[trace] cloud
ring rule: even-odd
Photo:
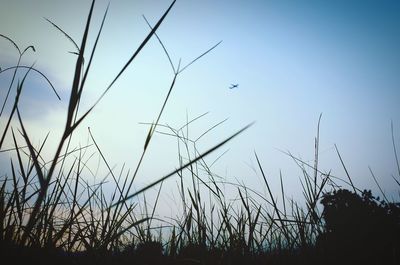
[[[32,119],[39,119],[51,112],[64,106],[67,104],[68,92],[64,89],[58,89],[54,84],[54,91],[50,82],[44,77],[36,71],[30,71],[26,77],[22,88],[22,92],[19,103],[19,107],[22,113],[26,114],[27,118]],[[8,91],[10,89],[5,110],[5,113],[9,112],[12,108],[13,103],[15,98],[18,84],[22,81],[28,69],[19,69],[12,83],[12,80],[14,70],[4,71],[0,73],[0,85],[1,89],[0,94],[1,104],[2,106]],[[11,83],[12,85],[10,90]]]

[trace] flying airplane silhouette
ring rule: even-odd
[[[228,88],[230,89],[237,88],[239,84],[230,84],[232,85]]]

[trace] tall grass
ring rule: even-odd
[[[173,128],[159,123],[180,74],[196,61],[217,47],[219,42],[185,66],[173,64],[165,45],[156,33],[175,3],[171,4],[154,26],[147,21],[150,31],[139,46],[132,54],[104,90],[100,97],[80,116],[78,111],[86,82],[107,15],[107,7],[90,54],[86,54],[95,0],[90,8],[80,46],[56,24],[49,21],[54,28],[62,32],[76,47],[76,60],[63,133],[51,159],[46,161],[42,155],[46,147],[47,135],[41,146],[35,146],[26,127],[19,106],[27,75],[33,71],[39,73],[49,84],[54,93],[59,97],[57,91],[45,74],[32,66],[21,65],[21,59],[26,51],[36,51],[32,45],[22,50],[9,36],[0,35],[2,39],[8,42],[18,50],[18,61],[15,66],[0,70],[0,74],[9,71],[13,73],[2,107],[0,115],[6,115],[5,108],[11,104],[11,109],[2,128],[0,151],[10,153],[10,175],[5,174],[0,177],[0,240],[3,246],[9,244],[21,247],[61,250],[66,253],[90,252],[94,257],[106,253],[124,253],[129,256],[136,252],[134,259],[157,262],[164,255],[172,262],[211,264],[242,264],[246,262],[259,263],[266,261],[277,264],[285,262],[312,262],[317,256],[314,247],[320,236],[326,232],[323,212],[318,204],[326,193],[340,189],[337,182],[346,183],[357,195],[362,193],[353,183],[337,147],[336,152],[346,174],[346,178],[338,178],[319,169],[319,132],[321,116],[318,121],[314,147],[314,160],[311,165],[287,152],[302,173],[301,184],[305,205],[296,202],[286,194],[282,175],[278,176],[281,190],[277,193],[270,187],[271,177],[265,173],[261,157],[254,153],[259,173],[262,177],[266,190],[266,194],[250,188],[243,184],[229,182],[213,172],[212,167],[225,152],[208,164],[204,157],[214,152],[251,126],[246,126],[204,152],[198,151],[198,142],[207,134],[222,124],[225,120],[212,126],[194,140],[189,137],[188,127],[206,114],[188,120],[181,128]],[[76,130],[89,115],[137,57],[152,37],[156,37],[169,61],[174,74],[163,103],[156,115],[155,122],[147,124],[149,128],[138,163],[132,172],[123,166],[118,174],[111,165],[89,127],[89,141],[85,146],[71,147],[71,140]],[[133,191],[133,184],[155,133],[173,137],[177,142],[179,163],[176,169],[138,190]],[[156,213],[164,182],[173,176],[178,176],[179,205],[182,209],[177,217],[159,218]],[[88,165],[94,154],[99,155],[101,162],[107,169],[106,177],[97,175]],[[153,187],[158,188],[154,205],[148,205],[145,193]],[[233,201],[222,191],[228,186],[237,190]],[[5,138],[10,136],[12,148],[3,149]],[[10,102],[9,93],[14,87],[16,91],[14,101]],[[87,173],[97,179],[97,183],[90,183],[86,178]],[[394,154],[398,165],[397,152],[392,128]],[[112,193],[105,193],[105,184],[113,186]],[[22,71],[23,77],[15,86],[15,79]],[[143,198],[143,202],[135,202],[132,198]]]
[[[116,188],[111,197],[111,201],[107,200],[102,189],[103,181],[91,187],[82,177],[82,172],[86,165],[83,154],[87,147],[71,151],[70,144],[74,132],[117,81],[146,45],[163,21],[175,3],[174,0],[136,50],[106,87],[100,97],[79,117],[78,112],[80,101],[84,92],[86,79],[90,72],[93,60],[107,14],[108,6],[105,12],[88,60],[84,60],[87,48],[87,42],[95,1],[92,1],[80,46],[76,45],[72,38],[53,22],[49,21],[55,28],[59,30],[74,43],[77,49],[77,56],[67,110],[65,127],[52,159],[48,161],[42,161],[41,152],[47,138],[39,149],[34,146],[29,135],[18,107],[20,96],[23,90],[25,79],[31,70],[38,72],[47,80],[46,76],[32,66],[25,73],[21,82],[18,82],[16,96],[7,122],[3,130],[0,144],[1,148],[16,114],[18,130],[25,142],[26,148],[20,145],[12,127],[11,131],[15,150],[18,158],[17,162],[18,172],[12,159],[11,165],[12,177],[3,179],[2,194],[2,220],[6,228],[2,236],[19,244],[28,246],[35,245],[44,246],[65,247],[69,250],[76,248],[107,248],[117,244],[122,234],[148,220],[150,216],[138,220],[133,213],[135,205],[128,200],[135,197],[165,180],[209,154],[248,128],[247,126],[222,142],[195,157],[184,165],[151,184],[132,194],[132,184],[166,105],[178,75],[194,62],[212,50],[215,46],[181,69],[176,70],[167,95],[155,122],[150,128],[141,156],[133,176],[128,175],[116,177],[90,131],[89,132],[92,141],[108,169]],[[1,73],[12,70],[13,76],[6,96],[2,105],[1,115],[8,102],[10,92],[13,87],[17,73],[28,67],[20,65],[21,59],[25,52],[30,49],[35,50],[32,45],[22,51],[19,47],[11,38],[1,35],[2,38],[10,42],[19,52],[17,66],[2,70]],[[67,160],[73,153],[75,157],[70,167],[65,167]],[[8,196],[6,189],[7,185],[11,180],[13,193]],[[25,169],[23,154],[28,161],[28,170]],[[79,190],[86,190],[86,198]],[[94,209],[100,211],[97,216]],[[54,92],[58,95],[50,81]]]

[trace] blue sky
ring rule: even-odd
[[[160,123],[178,127],[185,123],[187,116],[193,118],[205,112],[210,112],[190,128],[190,134],[194,139],[219,121],[230,118],[202,139],[198,147],[204,151],[250,122],[256,121],[256,125],[208,159],[212,161],[224,151],[229,150],[215,166],[215,171],[229,180],[239,179],[252,187],[260,187],[261,179],[251,168],[255,163],[253,152],[257,151],[274,188],[278,185],[281,170],[289,193],[299,193],[301,172],[290,158],[278,150],[289,151],[307,161],[313,160],[314,140],[319,114],[323,113],[321,125],[321,169],[341,177],[346,177],[333,147],[336,143],[356,186],[376,190],[368,168],[370,166],[387,192],[394,194],[392,176],[397,174],[391,142],[390,124],[393,120],[397,143],[400,146],[400,51],[400,3],[395,1],[211,1],[179,0],[158,32],[176,65],[181,57],[183,66],[221,40],[219,46],[180,75]],[[73,71],[75,57],[67,52],[75,50],[72,44],[42,18],[47,17],[60,26],[79,43],[90,1],[20,1],[2,0],[0,11],[0,33],[11,37],[22,47],[34,45],[37,52],[28,54],[22,62],[29,64],[36,62],[36,67],[47,74],[63,97],[61,102],[57,101],[48,86],[35,75],[29,76],[22,114],[27,120],[28,128],[38,143],[49,130],[55,143],[65,120],[65,109]],[[167,58],[156,39],[152,39],[134,63],[100,104],[79,131],[76,141],[85,143],[89,125],[98,142],[113,164],[120,166],[125,162],[129,168],[135,168],[148,128],[138,123],[154,121],[173,77]],[[168,6],[170,1],[121,1],[111,1],[109,12],[83,101],[83,108],[90,106],[133,52],[149,30],[141,15],[144,14],[153,25]],[[152,144],[138,178],[138,186],[162,175],[177,166],[176,140],[158,134]],[[0,68],[15,64],[17,59],[15,51],[7,42],[0,40]],[[91,44],[108,1],[98,1],[96,5]],[[9,77],[3,74],[0,79],[2,97]],[[232,90],[228,89],[231,83],[239,83],[239,88]]]

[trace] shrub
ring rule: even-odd
[[[396,264],[399,260],[400,240],[400,204],[382,201],[372,195],[371,191],[363,191],[361,195],[351,191],[341,189],[324,195],[321,201],[324,207],[322,215],[325,222],[325,232],[318,237],[317,243],[317,247],[322,253],[322,255],[332,263],[367,264]]]

